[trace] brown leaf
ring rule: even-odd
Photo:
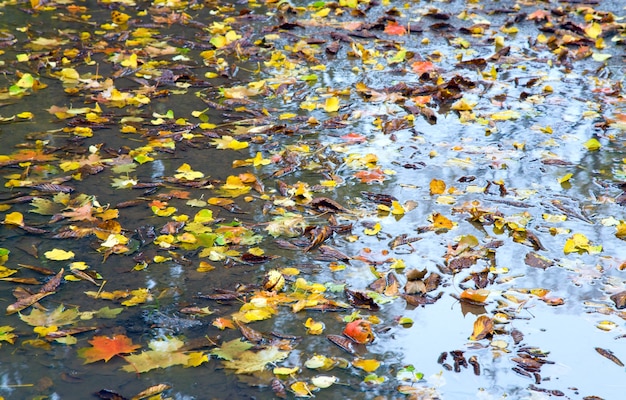
[[[20,311],[32,305],[47,296],[55,292],[40,292],[20,299],[16,302],[8,306],[6,310],[6,314],[10,315]]]
[[[271,260],[279,257],[280,256],[270,255],[255,255],[251,253],[245,252],[247,253],[242,254],[241,259],[242,262],[250,264],[259,264],[264,263]]]
[[[426,291],[429,292],[436,290],[439,286],[441,280],[441,276],[438,273],[432,272],[430,274],[424,281]]]
[[[405,284],[404,289],[405,293],[409,295],[418,294],[425,294],[426,292],[426,287],[423,281],[421,280],[410,280]]]
[[[375,303],[373,299],[369,297],[366,293],[358,291],[354,291],[347,288],[345,288],[344,291],[349,303],[353,306],[357,308],[367,309],[373,311],[377,311],[380,307]]]
[[[545,257],[533,252],[529,252],[531,253],[527,253],[524,260],[527,265],[536,268],[546,269],[551,266],[555,264],[553,261]]]
[[[40,293],[53,293],[57,289],[60,284],[64,270],[64,268],[60,268],[62,269],[52,278],[45,284],[40,288]]]
[[[355,346],[353,341],[343,336],[337,335],[327,335],[327,339],[347,352],[354,355],[356,352]]]
[[[34,266],[26,264],[18,264],[18,266],[32,270],[44,275],[55,275],[55,273],[53,270],[43,267]]]
[[[626,308],[626,291],[623,291],[610,296],[610,299],[614,302],[617,309],[622,309]]]
[[[426,295],[410,295],[406,294],[402,295],[402,296],[409,305],[416,306],[422,305],[433,304],[442,297],[443,293],[444,292],[440,292],[437,296],[433,297]]]
[[[263,335],[259,332],[251,328],[250,328],[238,320],[235,320],[235,322],[240,331],[245,338],[249,341],[253,343],[257,343],[257,344],[263,341]]]
[[[326,245],[322,245],[318,248],[319,254],[315,259],[330,261],[340,261],[349,262],[351,258],[345,254],[334,248],[330,246]]]
[[[317,226],[307,232],[312,238],[311,243],[304,249],[305,253],[319,246],[331,236],[333,232],[329,226],[325,225],[321,227]]]
[[[326,197],[317,197],[312,199],[309,206],[319,212],[325,213],[326,212],[334,212],[332,213],[341,212],[349,212],[349,210],[344,207],[337,202],[333,200]]]
[[[172,387],[166,384],[157,384],[146,389],[134,396],[133,396],[131,400],[140,400],[153,396],[160,394],[160,393],[171,388]]]
[[[624,364],[615,356],[611,350],[599,348],[600,347],[596,347],[595,349],[599,354],[608,359],[612,361],[616,364],[621,367],[624,367]]]

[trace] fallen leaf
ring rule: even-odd
[[[77,350],[80,357],[85,359],[85,364],[103,360],[106,362],[110,360],[113,356],[131,353],[142,346],[133,344],[131,339],[124,335],[119,334],[111,338],[104,336],[95,336],[88,342],[93,346]]]

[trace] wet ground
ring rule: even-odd
[[[95,330],[74,334],[76,344],[63,344],[19,318],[34,313],[32,306],[0,318],[0,395],[8,399],[111,397],[113,392],[128,398],[155,384],[170,386],[158,399],[267,398],[292,397],[468,399],[619,398],[624,390],[624,300],[626,172],[624,90],[624,8],[619,2],[441,1],[239,2],[37,2],[2,5],[1,170],[3,179],[0,247],[9,252],[3,265],[17,272],[5,278],[31,278],[37,281],[0,281],[0,302],[7,307],[15,304],[19,286],[36,295],[50,278],[37,268],[56,274],[64,267],[63,282],[39,303],[50,313],[61,305],[82,312],[121,307],[119,315],[72,322],[62,329],[89,327]],[[79,355],[95,336],[126,335],[145,352],[151,341],[179,339],[187,345],[183,352],[207,355],[207,361],[195,366],[174,365],[137,374],[121,370],[127,361],[119,357],[87,364]],[[281,349],[287,357],[252,373],[236,373],[215,349],[249,334],[247,326],[263,336],[254,350]],[[376,340],[365,345],[342,339],[355,355],[328,341],[356,317],[370,321]],[[106,301],[101,294],[143,289],[151,296],[126,305],[129,296]],[[309,367],[315,354],[336,359],[338,366],[325,371]],[[76,253],[71,260],[57,260],[45,254],[54,248]],[[201,210],[211,210],[213,219],[198,226],[191,223]],[[218,329],[220,318],[240,321],[241,329]],[[307,319],[324,323],[322,334],[307,333]],[[372,372],[353,365],[361,359],[381,362]],[[288,375],[272,374],[274,366],[300,368]],[[322,389],[319,375],[336,377],[336,383]],[[209,308],[211,315],[182,312],[187,307]],[[82,260],[95,284],[75,270]],[[283,286],[268,284],[279,276],[286,281]]]

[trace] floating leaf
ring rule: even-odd
[[[347,324],[343,331],[343,334],[358,343],[365,344],[371,343],[375,337],[371,329],[371,323],[367,321],[361,319],[357,319]]]
[[[372,359],[356,359],[352,361],[352,365],[367,372],[372,372],[379,368],[381,364],[378,360]]]
[[[133,344],[131,339],[124,335],[119,334],[112,337],[100,336],[96,336],[91,340],[89,342],[93,347],[83,348],[78,351],[79,356],[85,359],[85,364],[103,360],[106,362],[116,355],[131,353],[142,346]]]
[[[56,249],[55,247],[55,249],[45,252],[44,255],[47,259],[52,260],[59,261],[68,260],[74,258],[75,254],[75,253],[71,251],[67,251],[60,249]]]
[[[493,320],[485,315],[481,315],[475,321],[472,335],[470,336],[470,340],[477,341],[485,338],[492,335],[494,329],[493,324]]]
[[[15,340],[18,336],[11,332],[15,329],[14,328],[9,326],[0,326],[0,341],[4,341],[13,344]]]

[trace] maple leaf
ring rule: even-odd
[[[5,341],[9,343],[13,344],[17,337],[18,336],[11,332],[15,329],[14,328],[9,326],[0,326],[0,341]]]
[[[191,361],[192,354],[194,354],[193,364],[198,364],[203,362],[202,353],[198,353],[186,354],[178,350],[185,344],[180,339],[174,338],[167,338],[162,340],[154,340],[149,343],[151,350],[145,351],[139,354],[130,355],[124,358],[131,364],[121,368],[125,371],[143,373],[153,369],[162,368],[166,368],[175,365],[188,365]]]
[[[68,218],[72,221],[94,221],[97,219],[92,216],[93,206],[90,201],[78,207],[72,208],[71,207],[71,211],[62,212],[61,215],[66,218]]]
[[[120,334],[121,335],[116,335],[112,338],[105,336],[96,336],[88,342],[94,347],[83,348],[78,351],[79,356],[85,359],[85,364],[103,360],[107,362],[114,356],[133,352],[142,346],[133,344],[131,339],[124,335]]]
[[[406,34],[406,28],[403,26],[394,21],[389,21],[384,30],[384,33],[392,35],[402,35]]]
[[[240,355],[244,352],[253,347],[253,344],[247,341],[243,341],[239,339],[234,339],[224,343],[219,347],[212,350],[211,353],[216,356],[228,361],[236,359]]]
[[[20,314],[20,319],[32,326],[60,326],[72,324],[77,320],[80,314],[77,308],[67,309],[61,304],[54,310],[48,314],[37,309],[33,309],[30,315],[24,315]]]
[[[382,183],[386,179],[383,171],[379,167],[374,169],[370,170],[359,171],[354,174],[354,177],[360,179],[361,183],[368,183],[377,182]]]
[[[289,352],[285,351],[282,351],[275,347],[270,347],[256,352],[247,350],[242,353],[236,358],[232,360],[223,361],[224,367],[228,369],[234,369],[236,374],[247,374],[264,370],[267,364],[284,360],[288,356]]]

